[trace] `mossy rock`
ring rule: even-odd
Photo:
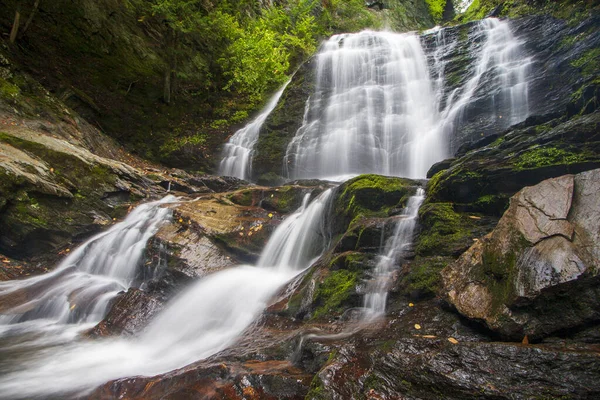
[[[473,240],[490,231],[497,220],[493,218],[456,212],[452,203],[425,203],[419,211],[419,222],[421,228],[415,243],[415,251],[418,256],[451,256],[456,257],[466,250],[473,244]]]
[[[363,218],[380,217],[387,217],[394,214],[400,213],[409,197],[413,194],[418,183],[409,179],[397,178],[368,174],[354,178],[346,182],[339,187],[334,201],[333,220],[333,230],[334,234],[345,232],[349,226]]]
[[[314,306],[313,318],[324,318],[341,314],[346,308],[359,306],[362,295],[357,295],[356,288],[359,282],[359,272],[345,269],[341,269],[333,271],[329,271],[321,280],[318,284],[315,293],[313,306]]]
[[[0,217],[0,251],[16,258],[28,258],[47,253],[55,253],[57,249],[76,239],[98,231],[102,225],[110,224],[113,218],[121,218],[131,202],[138,198],[126,188],[128,184],[120,180],[122,171],[113,170],[113,165],[83,159],[74,154],[52,148],[43,144],[0,132],[0,142],[19,150],[14,152],[15,159],[8,159],[7,168],[11,169],[10,165],[18,165],[20,157],[26,157],[23,162],[20,176],[0,166]]]
[[[459,150],[458,157],[431,178],[427,186],[427,202],[452,203],[461,211],[474,212],[497,216],[501,216],[508,206],[508,199],[525,186],[534,185],[546,179],[567,174],[572,174],[600,167],[600,113],[596,112],[568,119],[532,118],[499,135],[476,142]]]
[[[454,261],[453,257],[432,256],[430,257],[417,257],[404,267],[403,276],[398,285],[397,291],[401,294],[417,300],[427,299],[438,295],[442,287],[442,279],[441,272],[444,267]]]

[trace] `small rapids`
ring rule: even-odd
[[[93,342],[79,341],[32,355],[21,364],[13,366],[13,371],[0,378],[0,391],[4,398],[28,398],[64,393],[82,393],[110,380],[128,376],[140,375],[151,376],[176,369],[219,352],[232,344],[266,307],[270,299],[279,289],[311,264],[324,248],[327,236],[322,225],[331,190],[327,190],[309,204],[306,196],[303,206],[288,218],[277,228],[262,254],[257,266],[241,266],[215,273],[196,283],[175,298],[137,339],[110,339]]]

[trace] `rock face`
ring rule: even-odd
[[[511,204],[493,232],[475,244],[453,264],[444,269],[442,273],[448,301],[467,317],[484,321],[488,327],[507,337],[517,339],[526,335],[538,340],[555,332],[579,329],[589,324],[597,324],[600,320],[600,291],[597,286],[598,282],[600,245],[600,168],[575,175],[568,175],[547,180],[535,186],[524,188],[511,199]]]

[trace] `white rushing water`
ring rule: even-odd
[[[39,354],[16,366],[16,370],[0,378],[0,392],[3,398],[27,398],[72,392],[86,391],[112,379],[137,375],[151,376],[175,369],[217,353],[232,344],[266,307],[270,299],[284,285],[308,266],[321,252],[326,244],[326,236],[322,226],[331,191],[327,190],[308,206],[306,198],[302,207],[287,219],[277,228],[262,254],[258,266],[242,266],[215,273],[198,282],[176,297],[139,338],[129,339],[118,338],[92,342],[81,341]]]
[[[414,177],[423,177],[431,164],[445,157],[443,139],[438,136],[436,103],[426,58],[417,35],[365,31],[355,34],[336,35],[324,43],[317,57],[316,84],[315,93],[307,104],[305,121],[287,148],[286,163],[292,178],[326,178],[343,175],[366,173]]]
[[[288,81],[275,93],[261,112],[254,120],[235,133],[224,146],[222,159],[219,165],[219,175],[224,176],[233,176],[242,179],[249,179],[251,175],[252,159],[254,148],[258,140],[260,130],[267,118],[276,106],[280,98],[290,81]]]
[[[472,74],[463,87],[456,88],[450,95],[445,109],[441,116],[445,134],[449,134],[460,127],[465,112],[469,106],[487,93],[491,93],[492,111],[494,115],[485,117],[493,117],[500,125],[505,127],[522,121],[529,115],[528,100],[528,78],[530,71],[532,59],[524,55],[520,41],[515,38],[511,31],[509,23],[495,18],[487,18],[478,22],[474,34],[476,39],[481,38],[483,43],[479,46],[479,40],[472,40],[477,47],[474,51],[478,53]]]
[[[445,76],[445,64],[449,55],[457,44],[456,40],[446,41],[444,29],[432,29],[426,34],[435,34],[435,47],[430,55],[430,64],[418,35],[366,31],[354,34],[336,35],[324,43],[317,57],[316,70],[316,89],[307,102],[302,125],[287,147],[284,163],[289,178],[331,178],[366,173],[423,178],[431,165],[450,155],[450,139],[460,130],[465,111],[482,97],[492,97],[491,118],[503,127],[522,121],[528,116],[527,80],[532,59],[524,56],[521,44],[511,32],[508,22],[492,18],[481,20],[471,35],[475,65],[464,85],[453,90],[444,102]]]
[[[167,196],[161,200],[141,205],[134,209],[125,220],[87,241],[75,250],[52,272],[28,279],[0,283],[0,300],[5,299],[10,300],[11,307],[3,307],[0,316],[0,334],[21,333],[28,331],[35,332],[48,330],[61,331],[66,323],[73,325],[75,331],[97,323],[104,317],[109,303],[118,293],[132,286],[136,280],[140,280],[142,256],[148,240],[156,233],[160,226],[170,218],[171,212],[164,204],[175,200],[174,196]]]
[[[405,208],[396,224],[393,236],[387,240],[383,253],[379,257],[372,279],[368,285],[364,301],[364,307],[366,311],[365,319],[370,319],[383,315],[385,311],[389,288],[389,284],[393,282],[392,275],[395,270],[398,260],[402,258],[402,253],[411,246],[417,221],[417,217],[419,209],[424,199],[424,189],[418,188],[416,194],[410,197]]]

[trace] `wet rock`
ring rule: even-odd
[[[593,170],[573,176],[569,175],[544,181],[536,186],[525,188],[511,199],[511,204],[493,232],[478,242],[442,272],[446,297],[460,313],[470,318],[481,320],[490,328],[510,338],[518,340],[526,335],[537,340],[558,331],[578,329],[588,324],[600,323],[600,290],[596,287],[598,278],[600,220],[597,216],[600,205],[599,188],[600,170]]]
[[[121,336],[131,336],[139,333],[164,306],[163,302],[154,296],[136,288],[131,288],[116,298],[109,312],[103,320],[86,334],[92,337]]]
[[[118,398],[125,396],[130,399],[160,399],[169,398],[220,399],[255,399],[276,400],[281,399],[302,400],[307,392],[311,376],[294,367],[289,361],[272,361],[262,362],[258,360],[250,360],[242,363],[238,362],[222,362],[216,361],[192,366],[155,377],[142,377],[123,379],[107,383],[93,392],[88,399]]]

